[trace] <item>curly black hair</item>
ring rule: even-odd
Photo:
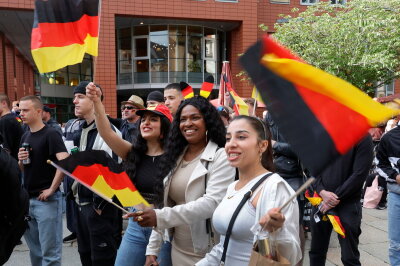
[[[177,161],[179,157],[183,152],[188,143],[182,134],[180,128],[180,118],[182,110],[186,105],[191,105],[200,111],[205,122],[207,133],[207,140],[212,141],[218,145],[218,147],[224,147],[226,140],[226,131],[223,123],[215,107],[206,99],[200,96],[196,96],[185,100],[181,103],[175,115],[168,138],[168,142],[165,146],[165,154],[160,160],[160,175],[159,177],[162,181],[177,165]],[[164,188],[162,186],[157,189],[158,194],[160,198],[158,203],[162,203],[163,196],[162,198]]]
[[[128,154],[124,163],[124,167],[126,172],[132,181],[134,184],[136,180],[136,173],[137,167],[140,163],[143,156],[147,153],[148,149],[147,142],[142,136],[140,130],[139,131],[138,136],[135,143],[133,143],[132,147]],[[167,136],[168,136],[171,124],[169,120],[164,116],[160,116],[161,125],[160,134],[165,137],[160,138],[160,143],[162,148],[164,148],[168,140]],[[155,176],[159,176],[158,170]],[[162,183],[162,180],[156,179],[159,181]]]

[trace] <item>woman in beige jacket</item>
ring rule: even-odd
[[[223,147],[225,143],[225,129],[216,109],[204,97],[196,97],[186,100],[181,104],[174,119],[166,147],[165,160],[160,163],[161,175],[166,176],[164,180],[164,195],[163,200],[164,208],[158,209],[148,209],[131,214],[141,226],[154,226],[146,253],[147,257],[146,265],[159,265],[156,258],[163,240],[172,240],[172,248],[171,255],[173,265],[186,266],[191,266],[204,257],[214,244],[210,219],[215,209],[225,194],[228,185],[234,181],[235,169],[229,166]]]

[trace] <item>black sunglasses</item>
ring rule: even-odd
[[[121,106],[121,111],[125,110],[123,109],[133,110],[134,109],[138,109],[133,106]]]

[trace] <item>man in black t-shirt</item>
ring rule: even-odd
[[[43,105],[37,97],[33,96],[27,96],[20,99],[21,118],[25,124],[29,127],[29,131],[25,132],[21,139],[21,143],[28,143],[30,146],[29,152],[21,147],[18,154],[19,163],[20,167],[24,174],[24,185],[29,195],[29,200],[30,208],[29,212],[30,220],[28,223],[29,227],[25,232],[24,236],[30,250],[31,265],[61,265],[62,237],[62,206],[61,202],[62,198],[59,189],[63,174],[47,163],[47,160],[60,160],[66,158],[68,155],[61,136],[53,129],[44,124],[42,120],[42,111]],[[29,157],[30,163],[25,162]]]
[[[0,94],[0,133],[3,137],[3,148],[6,150],[17,160],[18,158],[17,156],[21,137],[23,133],[22,127],[18,121],[19,118],[11,112],[10,107],[10,101],[7,95],[3,94]]]

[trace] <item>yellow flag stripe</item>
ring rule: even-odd
[[[349,83],[341,79],[308,64],[290,59],[281,58],[277,58],[269,54],[263,56],[262,63],[272,71],[278,75],[296,85],[309,89],[326,96],[340,103],[366,117],[369,121],[371,125],[376,125],[390,117],[400,113],[400,111],[389,108],[371,99],[368,95]]]
[[[61,47],[45,47],[32,50],[32,55],[40,73],[45,73],[55,71],[68,65],[73,65],[82,62],[85,52],[94,56],[98,56],[98,37],[93,37],[88,34],[85,39],[83,44],[72,44],[67,46]]]

